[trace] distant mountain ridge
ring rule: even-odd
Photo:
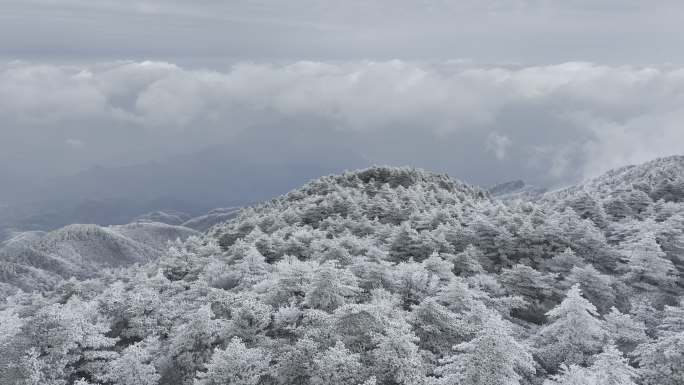
[[[662,200],[666,202],[684,202],[684,155],[676,155],[657,159],[638,165],[630,165],[609,171],[599,176],[579,184],[547,193],[547,198],[558,199],[581,190],[591,192],[602,198],[616,195],[628,190],[637,190],[646,194],[654,201]]]
[[[169,242],[177,240],[183,241],[191,236],[196,236],[201,233],[189,228],[158,223],[131,223],[133,224],[104,227],[96,225],[72,225],[50,232],[29,232],[21,233],[0,244],[0,263],[2,267],[0,277],[0,291],[12,291],[14,287],[29,291],[48,289],[61,279],[73,277],[83,279],[96,276],[105,268],[125,267],[134,264],[144,264],[158,258],[168,250]]]
[[[516,199],[533,200],[544,194],[548,190],[545,188],[526,184],[523,180],[515,180],[498,184],[489,188],[488,191],[492,196],[502,200],[512,200]]]

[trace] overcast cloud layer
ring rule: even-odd
[[[186,163],[189,172],[217,180],[223,167],[231,167],[234,179],[277,179],[253,170],[273,170],[281,178],[268,193],[281,192],[308,177],[371,164],[411,165],[444,172],[473,183],[488,185],[516,178],[547,186],[565,185],[614,167],[684,151],[684,49],[684,2],[677,0],[321,0],[191,0],[0,0],[0,177],[6,187],[0,189],[0,206],[12,196],[51,195],[36,187],[43,180],[81,172],[95,166],[120,167],[156,160],[160,165],[117,169],[118,175],[140,170],[140,190],[162,185],[149,177]],[[214,171],[194,169],[210,163]],[[244,197],[254,188],[244,184]]]
[[[370,163],[410,164],[446,172],[475,183],[490,184],[519,176],[538,184],[555,185],[572,182],[617,166],[682,152],[684,139],[684,69],[668,67],[611,67],[578,62],[536,67],[482,67],[460,63],[364,62],[339,63],[299,62],[283,65],[244,63],[235,65],[227,71],[189,70],[164,62],[125,62],[90,65],[40,65],[15,62],[0,67],[0,119],[3,123],[0,159],[7,173],[49,176],[72,173],[96,165],[127,165],[196,151],[240,139],[251,133],[263,138],[295,136],[304,128],[317,134],[306,136],[304,147],[291,143],[273,155],[258,150],[259,142],[252,141],[254,157],[271,162],[298,157],[316,163],[321,156],[317,148],[343,147],[350,150],[349,159],[361,157]],[[337,159],[340,168],[357,166]]]
[[[141,60],[152,59],[188,63],[234,60],[355,60],[362,59],[385,60],[397,58],[426,60],[468,58],[483,62],[517,62],[531,64],[552,64],[577,60],[613,64],[641,64],[684,63],[684,52],[680,48],[684,42],[681,23],[684,12],[684,2],[677,0],[300,0],[293,1],[271,0],[0,0],[0,55],[12,58],[50,58],[71,61],[86,57]]]

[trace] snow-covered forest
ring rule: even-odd
[[[162,256],[146,264],[96,272],[92,279],[60,281],[53,290],[23,290],[0,302],[0,384],[63,385],[209,385],[230,384],[433,385],[442,384],[485,385],[541,384],[548,385],[684,385],[684,157],[679,156],[615,170],[582,185],[518,199],[499,200],[482,189],[436,174],[416,169],[378,167],[321,178],[272,201],[242,210],[239,216],[183,241],[173,242]]]

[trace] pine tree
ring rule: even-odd
[[[314,359],[318,352],[318,346],[314,341],[306,337],[298,340],[294,345],[286,347],[284,354],[278,358],[278,362],[274,368],[275,374],[275,378],[278,384],[288,385],[291,384],[309,384],[314,368]]]
[[[424,298],[436,294],[439,288],[439,277],[429,271],[421,264],[410,261],[405,263],[401,263],[397,265],[392,269],[390,278],[393,291],[400,296],[404,309],[407,310],[413,305],[417,304]]]
[[[163,373],[164,379],[170,378],[185,384],[191,384],[196,372],[204,367],[205,363],[211,358],[214,348],[222,342],[226,324],[225,320],[213,318],[214,314],[208,304],[187,315],[184,321],[178,324],[171,332],[171,339],[168,347],[171,360],[169,367]]]
[[[645,343],[637,347],[634,352],[639,366],[639,372],[645,385],[672,385],[684,383],[684,299],[677,307],[669,306],[665,308],[665,314],[662,322],[657,329],[658,336],[656,340]]]
[[[629,272],[626,280],[632,285],[640,288],[643,290],[650,290],[651,287],[672,288],[676,280],[676,272],[673,263],[665,258],[666,254],[662,250],[656,239],[655,234],[651,232],[647,232],[631,239],[621,244],[621,252],[625,257],[629,259]]]
[[[205,366],[207,372],[200,372],[195,381],[195,385],[257,385],[268,372],[269,368],[270,359],[269,355],[259,348],[247,348],[239,338],[234,337],[225,349],[216,349],[210,360]]]
[[[668,334],[659,337],[657,340],[640,345],[634,352],[639,366],[639,371],[644,385],[679,385],[684,383],[684,331],[681,332]]]
[[[577,256],[571,248],[566,248],[563,252],[555,256],[549,260],[544,260],[543,266],[550,271],[554,273],[566,273],[570,271],[573,267],[577,266],[581,266],[585,262],[578,256]]]
[[[467,326],[463,320],[457,315],[442,305],[434,298],[427,298],[418,305],[413,306],[410,313],[408,321],[412,324],[415,332],[419,339],[418,345],[422,348],[430,351],[440,356],[450,352],[452,346],[460,342],[467,332]]]
[[[463,252],[457,254],[450,260],[453,264],[453,272],[458,276],[465,276],[465,277],[485,272],[481,264],[481,263],[485,257],[483,253],[476,247],[471,244],[469,244]]]
[[[156,385],[161,378],[152,362],[153,358],[152,353],[156,348],[157,341],[151,340],[147,340],[136,343],[125,348],[119,357],[113,360],[108,363],[104,374],[97,379],[115,385]]]
[[[371,352],[372,358],[372,366],[377,379],[382,383],[404,385],[420,385],[424,383],[425,379],[425,367],[421,359],[418,346],[416,344],[418,338],[411,332],[410,328],[403,319],[388,320],[388,324],[383,334],[379,334],[374,337],[375,349]]]
[[[459,344],[454,347],[457,353],[441,361],[442,365],[434,371],[440,376],[439,383],[446,385],[519,385],[522,378],[522,374],[535,372],[534,361],[526,346],[515,340],[511,334],[510,326],[495,313],[490,313],[482,328],[471,341]]]
[[[433,246],[426,241],[416,230],[412,228],[409,222],[403,222],[395,231],[390,246],[390,257],[392,262],[406,262],[411,258],[419,262],[429,257],[433,251]]]
[[[605,313],[616,304],[616,296],[612,285],[612,280],[610,276],[601,273],[591,265],[587,265],[582,267],[577,266],[573,267],[566,281],[569,286],[576,283],[580,284],[581,289],[584,296],[595,305],[599,313]]]
[[[631,352],[635,347],[649,339],[645,332],[646,328],[643,322],[636,321],[628,314],[624,314],[614,307],[612,307],[610,312],[604,316],[606,329],[610,339],[614,341],[616,345],[622,352],[627,353]]]
[[[17,363],[21,361],[20,360],[23,354],[24,346],[20,342],[19,335],[25,321],[15,313],[14,309],[9,308],[0,312],[0,352],[3,352],[0,355],[0,383],[11,383],[19,378]]]
[[[259,284],[255,289],[259,292],[263,292],[267,302],[273,305],[283,305],[287,304],[293,299],[298,303],[304,300],[305,293],[311,282],[316,263],[308,261],[301,261],[292,256],[286,255],[282,260],[276,263],[274,271],[270,273],[266,279]]]
[[[600,351],[605,334],[601,320],[597,318],[598,314],[594,305],[583,297],[579,285],[575,284],[568,291],[565,298],[561,303],[546,314],[551,322],[543,326],[534,338],[538,358],[548,370],[555,372],[561,364],[586,364],[591,356]]]
[[[313,280],[306,290],[304,304],[313,308],[329,311],[333,311],[338,307],[342,305],[352,297],[359,291],[356,281],[356,277],[346,269],[340,269],[336,267],[337,261],[329,261],[319,265],[314,272]]]
[[[594,378],[586,368],[576,365],[565,366],[567,365],[561,365],[559,373],[544,381],[543,385],[597,385]]]
[[[503,270],[499,278],[509,294],[520,296],[528,305],[527,309],[518,311],[516,315],[520,318],[530,321],[542,321],[545,308],[541,305],[554,297],[556,274],[544,274],[526,265],[518,264],[512,268]]]
[[[559,374],[544,382],[544,385],[636,385],[637,371],[629,365],[627,359],[612,345],[608,345],[601,354],[597,355],[594,363],[589,367],[583,367],[576,365],[561,365],[561,370]]]
[[[75,296],[65,304],[53,304],[39,310],[35,316],[26,324],[22,331],[22,337],[35,354],[25,356],[25,363],[30,364],[32,368],[24,372],[30,372],[32,377],[39,376],[45,384],[62,384],[69,378],[74,377],[98,375],[102,369],[102,362],[116,356],[113,348],[118,339],[105,336],[109,329],[108,325],[100,318],[95,310],[95,303],[82,301]],[[43,373],[35,373],[35,368],[39,368]]]
[[[596,381],[596,385],[637,385],[634,380],[637,376],[637,371],[629,365],[628,361],[614,345],[608,345],[601,354],[598,355],[595,361],[590,368]]]
[[[331,347],[314,359],[314,366],[313,375],[311,381],[311,385],[356,385],[361,382],[363,366],[360,361],[360,354],[350,352],[341,341],[337,341],[335,345]]]

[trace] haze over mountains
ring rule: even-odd
[[[117,167],[98,167],[70,176],[64,176],[40,183],[25,183],[26,176],[14,186],[11,180],[6,185],[19,189],[12,195],[5,188],[0,193],[7,193],[6,198],[0,202],[0,239],[6,238],[13,231],[41,230],[48,231],[73,223],[91,223],[104,225],[129,223],[137,216],[150,212],[176,210],[196,217],[216,208],[248,205],[282,194],[313,178],[330,173],[343,171],[342,164],[352,168],[366,167],[371,164],[345,145],[314,146],[326,133],[303,128],[294,136],[291,132],[274,135],[261,136],[261,130],[255,129],[228,143],[215,145],[187,155],[171,157],[160,161]],[[317,162],[309,162],[310,158],[317,158]]]

